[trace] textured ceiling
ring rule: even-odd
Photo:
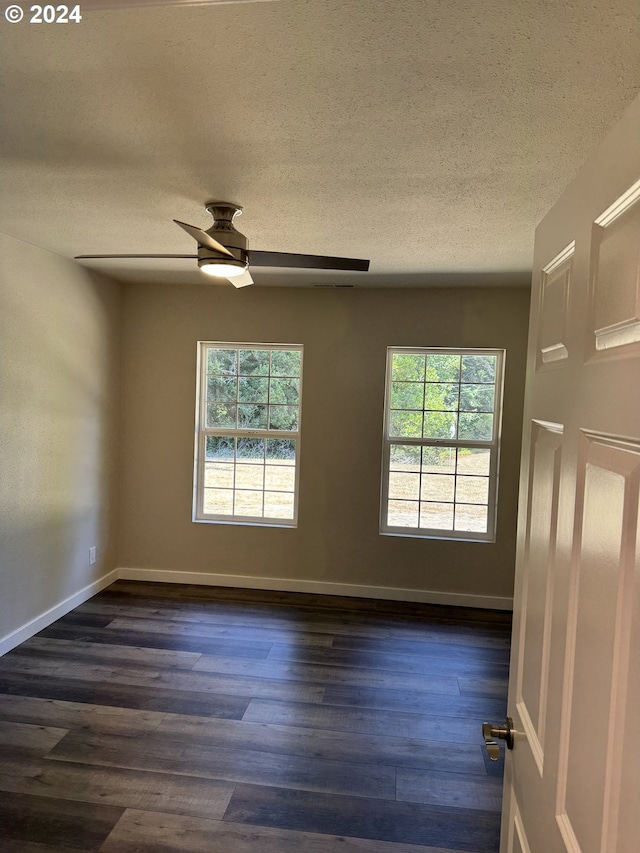
[[[2,107],[0,146],[0,231],[69,257],[81,253],[190,253],[195,245],[171,220],[177,218],[205,228],[211,224],[202,204],[210,199],[227,199],[245,206],[238,224],[253,248],[371,258],[370,274],[253,270],[257,284],[347,283],[393,286],[466,282],[524,283],[530,268],[534,227],[638,90],[640,36],[638,0],[358,0],[279,0],[266,2],[85,12],[80,24],[56,25],[0,24]],[[142,281],[203,281],[193,261],[92,262],[117,278]]]

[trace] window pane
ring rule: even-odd
[[[235,405],[224,403],[211,402],[206,405],[207,414],[206,419],[208,428],[222,427],[227,428],[236,428],[237,409]]]
[[[478,411],[485,412],[493,412],[494,406],[495,386],[491,385],[460,385],[460,411],[476,412]]]
[[[428,354],[427,358],[426,377],[427,381],[436,382],[458,382],[460,375],[460,356],[456,355],[450,355]]]
[[[265,491],[264,496],[264,516],[268,518],[281,519],[294,519],[294,495],[290,493]]]
[[[263,491],[235,491],[235,503],[234,510],[236,516],[247,516],[262,517],[263,511]]]
[[[466,439],[477,440],[491,440],[493,427],[493,415],[489,414],[469,414],[461,413],[459,416],[459,428],[458,437],[462,440]]]
[[[237,438],[237,462],[242,464],[247,463],[251,464],[257,462],[262,463],[264,456],[264,439],[258,438]]]
[[[452,530],[454,516],[453,505],[449,504],[422,502],[420,506],[420,528],[428,528],[446,530]]]
[[[267,405],[238,405],[238,427],[242,429],[267,429]]]
[[[300,396],[299,389],[299,379],[271,379],[269,390],[269,402],[272,404],[281,404],[298,405]]]
[[[458,452],[457,471],[460,474],[472,474],[488,476],[490,471],[490,458],[491,450],[482,448],[482,449],[459,448]]]
[[[454,498],[455,484],[455,477],[448,475],[427,474],[422,476],[421,491],[420,497],[424,501],[438,501],[443,502],[448,501],[453,502]]]
[[[233,490],[204,488],[204,513],[212,515],[231,515],[233,512]]]
[[[238,381],[238,401],[244,403],[262,403],[266,404],[268,401],[268,379],[259,377],[240,377]]]
[[[207,461],[212,460],[233,460],[235,455],[235,439],[231,437],[207,436],[205,443],[205,458]]]
[[[287,439],[268,439],[266,442],[266,456],[267,464],[281,464],[286,463],[291,465],[295,465],[296,450],[294,441]]]
[[[418,354],[394,354],[392,357],[392,381],[424,381],[425,373],[425,356]]]
[[[207,353],[207,365],[208,373],[213,374],[233,374],[237,373],[237,350],[233,349],[228,349],[208,348]]]
[[[235,376],[209,376],[207,384],[207,399],[210,401],[215,401],[236,402],[236,397],[237,389]]]
[[[426,473],[447,473],[454,474],[456,465],[456,448],[443,446],[441,447],[422,447],[422,471]]]
[[[419,496],[420,480],[420,475],[417,473],[410,473],[390,472],[389,477],[389,498],[395,500],[417,500]]]
[[[423,416],[422,412],[413,412],[391,411],[389,430],[391,436],[404,437],[421,437],[422,433],[422,424]]]
[[[456,502],[467,503],[488,504],[488,488],[489,480],[485,477],[472,477],[458,476],[456,483]]]
[[[271,353],[271,374],[275,376],[280,376],[299,377],[301,366],[301,351],[273,350]]]
[[[233,488],[234,484],[234,465],[229,463],[207,463],[205,465],[204,479],[205,487],[214,488]]]
[[[262,489],[264,485],[264,464],[257,465],[251,464],[239,464],[236,466],[235,485],[236,489]]]
[[[443,412],[425,412],[424,417],[424,427],[423,436],[426,438],[455,438],[456,434],[456,421],[457,417],[455,413]]]
[[[391,409],[405,409],[422,410],[424,405],[424,384],[415,382],[393,382],[391,390]]]
[[[246,376],[268,375],[269,370],[269,350],[240,350],[239,355],[239,374]]]
[[[295,470],[294,466],[270,465],[265,468],[265,476],[264,485],[265,489],[276,491],[288,491],[293,492],[295,487]]]
[[[299,411],[297,406],[269,406],[269,429],[296,431],[298,428],[298,417]]]
[[[414,471],[419,472],[420,468],[420,458],[421,450],[420,446],[395,444],[390,446],[390,470],[401,471]]]
[[[462,381],[465,382],[495,383],[496,371],[496,355],[466,355],[462,357]]]
[[[409,501],[395,500],[388,500],[388,525],[394,527],[417,527],[419,514],[418,509],[419,505],[417,501],[413,502]]]
[[[456,504],[455,509],[455,522],[454,529],[457,531],[465,531],[487,533],[487,507],[461,504]]]
[[[459,386],[456,384],[443,384],[427,383],[425,395],[425,409],[434,410],[457,411],[458,407]]]

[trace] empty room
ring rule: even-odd
[[[635,1],[468,0],[87,0],[76,5],[1,4],[0,40],[0,852],[23,853],[634,853],[640,848],[640,574],[638,559],[640,446],[640,12]]]

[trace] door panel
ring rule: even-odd
[[[562,438],[562,426],[555,424],[533,422],[531,434],[532,438],[529,510],[526,549],[528,565],[532,568],[526,575],[522,594],[524,618],[521,623],[520,649],[521,653],[518,669],[517,708],[540,774],[543,773],[551,627],[554,586],[554,570]]]
[[[591,346],[598,352],[640,342],[640,278],[638,274],[640,245],[640,180],[631,187],[595,220],[593,234],[594,251],[591,296],[591,321],[592,329]]]
[[[537,363],[538,369],[548,366],[555,365],[568,357],[568,352],[566,343],[570,290],[575,242],[571,242],[564,250],[543,267],[540,291],[540,318],[539,322]]]
[[[558,784],[558,814],[560,826],[566,841],[585,853],[600,852],[606,812],[610,813],[620,796],[620,773],[614,770],[616,733],[620,724],[624,728],[625,702],[619,691],[625,693],[630,656],[631,613],[626,603],[634,596],[634,554],[624,542],[637,528],[640,448],[605,437],[585,434],[579,467],[577,498],[581,506],[577,519],[575,550],[571,576],[565,671],[564,717],[561,734],[561,757]]]

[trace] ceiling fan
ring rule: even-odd
[[[229,202],[216,201],[205,204],[205,209],[213,216],[214,223],[207,231],[177,220],[172,220],[195,239],[198,245],[197,254],[130,254],[78,255],[75,259],[144,258],[174,258],[197,259],[198,267],[206,274],[220,278],[227,278],[237,289],[254,283],[248,267],[267,267],[362,271],[368,271],[370,260],[252,250],[248,249],[248,239],[233,226],[233,219],[242,213],[242,207]]]

